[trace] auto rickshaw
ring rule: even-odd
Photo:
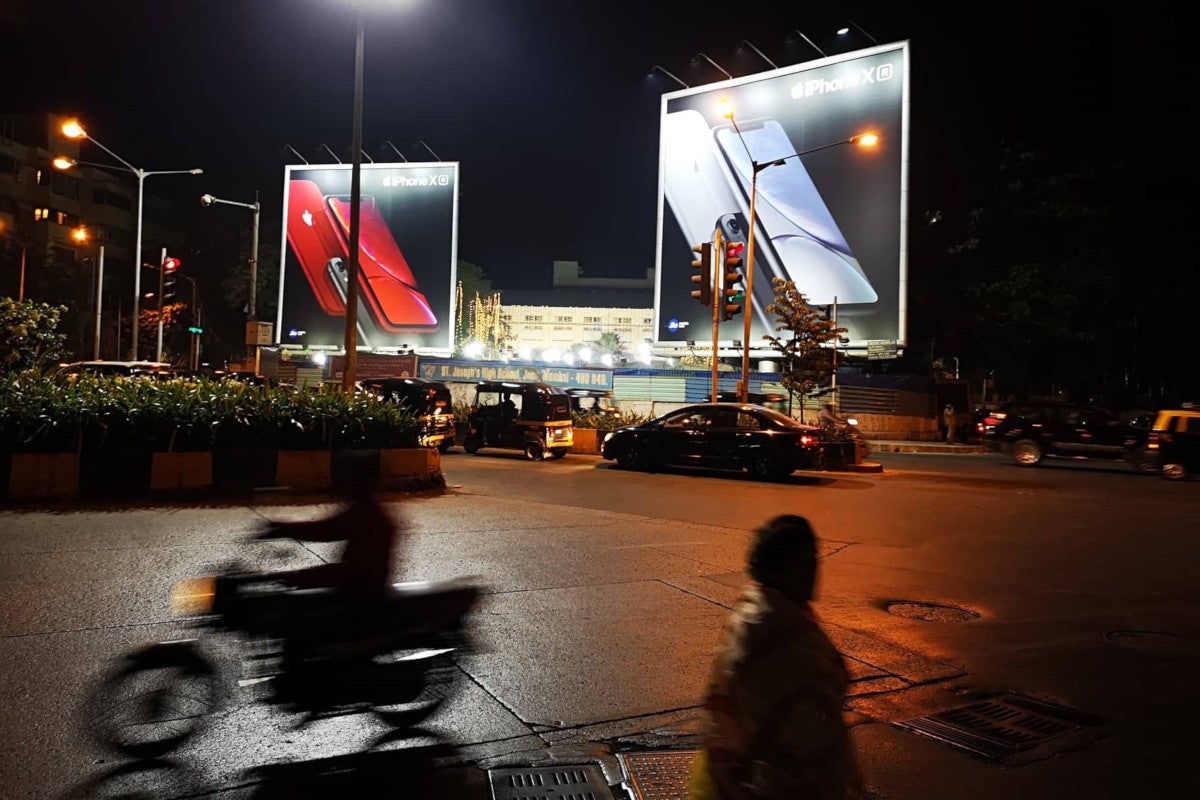
[[[449,389],[444,383],[411,377],[368,379],[360,382],[361,389],[376,396],[381,400],[407,406],[420,415],[419,446],[434,447],[445,453],[453,446],[455,437],[455,422]]]
[[[474,401],[468,420],[470,427],[462,445],[467,453],[475,453],[485,446],[521,450],[529,460],[540,460],[548,456],[558,459],[565,456],[573,443],[573,429],[569,397],[564,389],[537,382],[482,381],[477,384]]]
[[[592,388],[572,387],[566,389],[571,405],[572,411],[577,413],[619,414],[620,410],[612,404],[612,392],[607,390]]]

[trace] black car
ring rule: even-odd
[[[625,468],[652,470],[660,466],[674,465],[743,470],[760,479],[779,479],[798,469],[816,468],[821,462],[821,441],[819,429],[765,407],[751,404],[715,403],[688,406],[644,423],[619,429],[606,435],[601,455]]]
[[[1015,401],[1001,404],[984,419],[986,443],[1011,454],[1016,463],[1023,466],[1037,466],[1046,458],[1065,458],[1081,460],[1126,461],[1140,471],[1153,471],[1152,459],[1148,458],[1145,448],[1149,432],[1147,428],[1129,424],[1108,410],[1094,406],[1056,401]]]

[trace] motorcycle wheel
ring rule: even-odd
[[[453,445],[453,441],[449,439],[445,439],[438,443],[437,449],[442,453],[445,453],[449,451]]]
[[[124,657],[115,668],[103,678],[89,698],[86,724],[98,742],[123,754],[141,759],[157,758],[172,751],[199,731],[219,704],[219,678],[212,664],[187,643],[160,643],[147,646]]]
[[[375,705],[372,710],[377,717],[395,728],[409,728],[417,725],[432,715],[453,692],[461,674],[458,668],[449,654],[443,654],[433,658],[425,669],[423,679],[419,689],[409,698],[399,702]]]

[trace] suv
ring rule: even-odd
[[[983,420],[985,441],[990,445],[1011,454],[1018,465],[1037,466],[1046,457],[1067,458],[1085,460],[1125,460],[1140,472],[1157,472],[1157,463],[1146,447],[1150,431],[1121,421],[1114,413],[1098,407],[1057,401],[1020,401],[1003,403]]]
[[[1161,466],[1161,474],[1168,479],[1180,480],[1192,472],[1200,471],[1200,408],[1191,408],[1159,411],[1151,426],[1146,448],[1153,458],[1155,466]]]

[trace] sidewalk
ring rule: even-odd
[[[868,453],[924,453],[947,454],[979,454],[991,452],[988,448],[981,444],[952,444],[939,442],[877,440],[866,439]]]

